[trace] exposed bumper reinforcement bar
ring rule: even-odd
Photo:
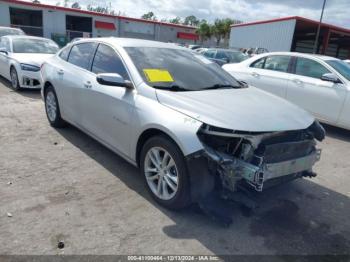
[[[219,164],[219,168],[218,171],[221,177],[221,179],[225,188],[231,191],[236,191],[236,185],[238,181],[243,179],[257,191],[262,191],[264,182],[273,179],[293,174],[305,172],[312,172],[313,165],[320,159],[321,151],[320,149],[316,149],[306,156],[276,163],[264,163],[262,159],[260,166],[254,165],[239,159],[216,151],[210,148],[206,148],[206,153],[209,158]]]

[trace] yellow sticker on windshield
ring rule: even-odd
[[[149,83],[150,82],[174,82],[174,80],[169,72],[169,71],[161,69],[143,69],[143,71]]]

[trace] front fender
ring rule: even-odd
[[[136,159],[138,138],[140,137],[142,133],[150,129],[156,129],[161,131],[170,136],[177,144],[180,148],[183,154],[186,156],[204,148],[197,136],[197,132],[203,123],[173,109],[167,107],[161,104],[155,99],[142,96],[139,96],[136,102],[134,127],[132,128],[134,139],[131,139],[131,147],[130,151],[131,157]]]

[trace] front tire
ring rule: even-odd
[[[46,89],[45,94],[45,107],[47,118],[51,126],[55,127],[56,128],[61,128],[66,126],[66,122],[61,118],[60,110],[56,93],[53,87],[51,86],[50,86]]]
[[[16,69],[12,66],[10,70],[11,84],[12,89],[16,91],[19,91],[21,89],[20,84],[18,79],[18,75]]]
[[[187,168],[183,154],[176,144],[166,137],[164,136],[156,136],[149,139],[142,148],[140,162],[141,171],[146,183],[148,189],[153,198],[160,204],[165,207],[171,209],[180,209],[186,207],[191,203],[190,194],[190,186]]]

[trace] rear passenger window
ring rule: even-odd
[[[96,43],[82,43],[73,46],[69,55],[68,62],[85,69],[89,70],[90,63],[96,49]]]
[[[264,67],[264,65],[266,57],[262,58],[254,62],[250,65],[250,67],[255,68],[263,69]]]
[[[324,67],[324,66],[317,62],[313,60],[305,58],[302,58],[298,57],[297,60],[296,65],[296,69],[295,73],[298,75],[300,75],[315,78],[320,79],[324,73],[330,73],[330,71]]]
[[[70,46],[69,46],[65,48],[60,52],[59,57],[64,60],[67,61],[69,53],[69,52],[71,48]]]
[[[264,69],[276,71],[281,72],[288,72],[289,63],[290,61],[290,57],[288,56],[270,56],[268,57],[267,57],[265,62]]]
[[[97,50],[93,63],[92,68],[92,72],[96,74],[101,73],[116,73],[122,76],[124,79],[129,80],[129,77],[127,72],[118,54],[110,47],[103,44],[100,44]]]

